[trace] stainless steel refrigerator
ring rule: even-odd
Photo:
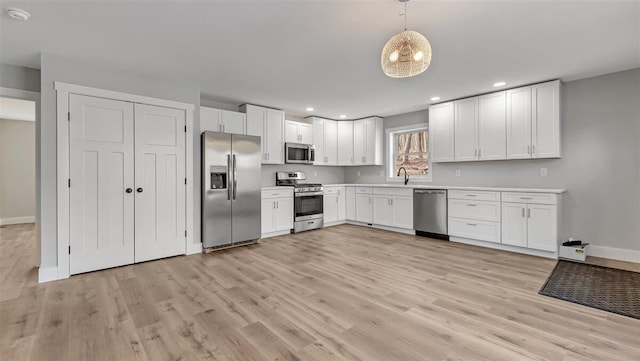
[[[202,133],[202,240],[204,248],[222,248],[249,243],[261,237],[261,141],[260,137],[206,131]]]

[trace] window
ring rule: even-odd
[[[404,179],[404,172],[398,177],[398,172],[402,166],[411,178],[420,181],[431,181],[430,163],[429,156],[429,135],[427,126],[423,124],[399,128],[387,129],[388,149],[388,180],[399,180]]]

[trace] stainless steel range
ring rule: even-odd
[[[304,183],[306,176],[304,172],[276,172],[276,186],[290,186],[294,187],[294,233],[321,228],[323,227],[323,188],[321,184],[314,184]]]

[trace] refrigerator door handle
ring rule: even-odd
[[[229,154],[227,154],[227,173],[228,175],[230,171],[232,166],[231,165],[231,155]],[[231,200],[231,196],[232,188],[228,183],[227,186],[227,199],[230,200]]]
[[[233,197],[234,201],[236,198],[237,190],[236,192],[237,184],[237,167],[236,156],[234,153],[233,158]]]

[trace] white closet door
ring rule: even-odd
[[[139,262],[182,254],[186,253],[185,214],[185,111],[148,105],[135,104],[135,261]]]
[[[70,120],[69,124],[70,170],[70,273],[74,274],[134,263],[134,192],[127,193],[126,189],[134,187],[133,163],[134,159],[133,118],[133,103],[70,94],[69,98]]]

